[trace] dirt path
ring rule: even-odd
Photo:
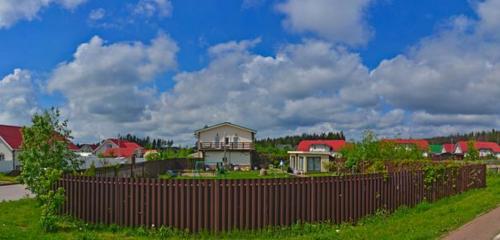
[[[20,199],[27,196],[32,197],[31,193],[27,190],[26,190],[24,185],[18,184],[14,184],[16,185],[12,185],[0,186],[0,202],[3,201],[19,200]]]
[[[500,240],[500,236],[496,236],[500,233],[500,207],[497,208],[485,214],[478,217],[464,225],[458,229],[452,232],[447,236],[442,239],[444,240],[490,240],[494,239],[496,240]]]

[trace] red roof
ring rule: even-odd
[[[0,137],[4,139],[11,148],[16,149],[20,149],[20,147],[22,143],[22,138],[21,127],[16,126],[0,125]]]
[[[345,140],[303,140],[297,145],[297,150],[300,151],[308,152],[312,144],[313,145],[325,145],[330,146],[333,150],[334,151],[338,151],[344,147],[346,143]]]
[[[488,142],[476,141],[474,145],[476,149],[480,150],[481,149],[486,149],[496,153],[500,152],[500,147],[497,143],[493,142]],[[458,145],[462,151],[464,153],[468,152],[468,146],[467,141],[460,141],[457,143]]]
[[[114,139],[108,139],[120,147],[107,149],[102,155],[106,157],[107,156],[121,157],[125,157],[127,158],[132,156],[138,148],[141,148],[141,146],[134,142],[124,140]]]
[[[399,144],[413,144],[415,145],[419,148],[424,151],[428,151],[429,149],[429,144],[427,140],[419,139],[385,139],[381,141],[391,142]]]
[[[22,142],[22,127],[16,126],[0,125],[0,137],[2,137],[7,143],[11,148],[16,149],[16,150],[21,148]],[[70,141],[68,141],[70,150],[78,150],[78,147],[75,145]]]
[[[445,150],[445,153],[453,153],[454,144],[448,143],[449,144],[444,144],[442,145],[444,150]]]

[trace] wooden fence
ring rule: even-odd
[[[215,232],[227,231],[233,229],[258,229],[268,226],[286,226],[299,222],[309,222],[330,221],[335,223],[353,222],[380,209],[385,209],[391,212],[401,206],[413,206],[425,200],[433,201],[472,189],[486,186],[485,165],[468,165],[454,171],[448,170],[432,183],[424,183],[424,173],[420,171],[383,174],[371,174],[331,177],[316,177],[269,179],[229,180],[167,180],[140,178],[136,179],[126,178],[66,176],[59,181],[58,186],[64,187],[66,195],[66,201],[60,214],[67,214],[91,223],[114,224],[125,226],[168,226],[180,229],[187,229],[193,232],[204,230]]]
[[[161,174],[165,174],[168,170],[172,170],[176,171],[180,170],[195,169],[197,161],[203,161],[199,158],[177,158],[175,159],[159,160],[136,163],[133,169],[131,164],[123,164],[115,167],[115,166],[104,167],[100,168],[96,168],[96,176],[101,177],[130,177],[132,171],[135,177],[150,177],[157,178]]]

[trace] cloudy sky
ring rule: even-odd
[[[52,106],[59,107],[69,121],[74,136],[78,142],[94,141],[126,133],[168,138],[184,144],[194,143],[192,130],[223,121],[229,121],[257,129],[259,138],[307,132],[344,131],[348,138],[356,140],[364,129],[371,129],[386,137],[424,137],[500,127],[500,6],[500,0],[433,0],[411,1],[381,0],[254,0],[232,1],[204,0],[1,0],[0,5],[0,124],[29,124],[31,114]]]

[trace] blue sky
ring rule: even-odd
[[[238,1],[152,0],[107,1],[85,0],[34,0],[21,4],[8,0],[0,8],[0,96],[1,123],[21,125],[29,122],[29,114],[51,106],[58,106],[70,121],[78,141],[93,141],[129,132],[137,134],[171,138],[184,143],[192,141],[192,130],[204,125],[225,121],[233,121],[259,130],[260,137],[310,132],[343,130],[355,139],[366,129],[372,129],[382,136],[420,137],[499,127],[500,73],[497,69],[499,57],[492,53],[500,44],[498,36],[493,29],[500,24],[499,0],[475,1],[442,0],[432,1],[355,0],[351,1],[329,0],[305,1],[289,0],[275,1],[253,0]]]

